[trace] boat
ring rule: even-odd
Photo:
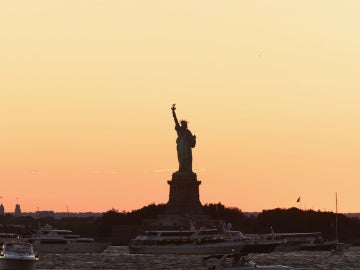
[[[335,249],[343,245],[343,243],[339,243],[337,240],[329,241],[325,241],[322,237],[321,239],[320,237],[316,239],[311,243],[300,245],[300,250],[309,251],[330,251]]]
[[[19,237],[19,235],[15,233],[7,233],[1,232],[0,235],[0,245],[4,244],[2,243],[13,241],[18,239]]]
[[[310,232],[306,233],[279,233],[267,234],[267,239],[271,239],[282,240],[283,244],[277,247],[276,246],[276,251],[295,251],[299,250],[301,245],[313,243],[315,239],[321,237],[321,233],[319,232]]]
[[[330,251],[332,255],[333,254],[343,254],[343,249],[348,247],[349,246],[344,243],[339,242],[338,237],[338,221],[337,196],[337,192],[336,195],[336,204],[335,225],[335,239],[331,241],[325,241],[321,236],[317,236],[312,243],[311,243],[300,245],[300,250],[313,251]]]
[[[107,242],[97,242],[92,238],[83,238],[69,230],[61,229],[54,229],[49,225],[45,225],[47,226],[42,227],[33,234],[29,236],[22,236],[24,240],[33,245],[35,252],[42,253],[97,253],[101,252],[107,248],[111,244]]]
[[[11,242],[5,242],[2,246],[0,253],[0,270],[32,270],[36,269],[36,265],[39,259],[34,253],[32,245],[28,243],[20,241],[13,241]]]
[[[270,253],[283,241],[273,240],[267,240],[259,237],[250,239],[239,231],[223,231],[216,229],[191,229],[189,230],[158,230],[146,231],[138,235],[129,242],[129,252],[139,254],[226,254],[232,252],[255,253]]]
[[[279,270],[293,270],[294,268],[288,266],[276,265],[259,265],[254,262],[247,257],[248,254],[240,253],[232,253],[228,254],[218,255],[213,255],[203,258],[203,263],[208,266],[208,270],[218,270],[222,269],[233,270],[246,270],[256,269]],[[216,259],[215,263],[211,264],[212,260],[210,259]]]

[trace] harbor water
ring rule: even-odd
[[[36,269],[54,269],[71,270],[76,269],[80,270],[101,269],[118,269],[131,270],[144,269],[155,270],[159,269],[164,270],[205,270],[208,268],[202,262],[203,255],[168,255],[138,254],[129,254],[127,247],[117,246],[110,246],[103,253],[87,254],[40,254],[40,260]],[[280,264],[294,267],[296,269],[302,269],[311,270],[320,269],[327,270],[331,269],[352,270],[360,270],[360,247],[352,247],[345,251],[344,255],[332,255],[327,251],[317,251],[275,252],[268,254],[251,254],[249,257],[259,265],[274,264]]]

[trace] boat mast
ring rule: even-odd
[[[338,213],[338,209],[337,196],[337,191],[336,194],[336,214],[335,219],[336,217],[335,223],[336,221],[335,226],[335,240],[338,241],[338,216],[337,218]]]

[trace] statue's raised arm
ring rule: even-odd
[[[176,108],[175,105],[177,104],[173,104],[171,108],[173,116],[176,126],[179,126],[179,123],[175,112]]]

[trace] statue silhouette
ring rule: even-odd
[[[191,131],[187,127],[187,121],[181,120],[179,124],[175,111],[175,104],[173,104],[171,109],[175,123],[175,129],[178,136],[176,141],[177,145],[177,153],[179,165],[179,169],[177,173],[193,173],[192,168],[192,148],[194,148],[196,143],[196,136],[192,135]]]

